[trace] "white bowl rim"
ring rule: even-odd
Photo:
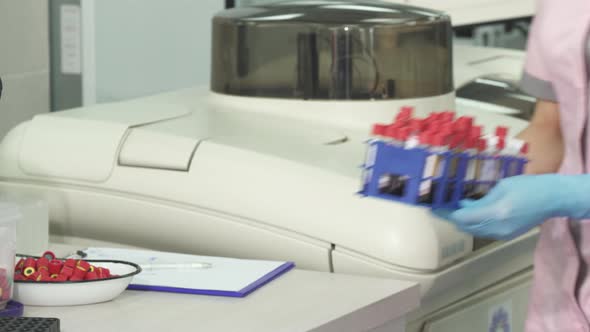
[[[70,281],[45,281],[23,280],[14,280],[14,283],[31,284],[50,284],[55,285],[72,284],[87,283],[105,281],[121,279],[127,278],[139,274],[142,270],[138,264],[131,262],[119,260],[83,260],[90,263],[111,263],[127,265],[134,267],[135,271],[122,275],[107,278],[90,280]],[[33,258],[37,259],[42,256],[36,256],[17,254],[16,257],[29,258]],[[66,260],[63,258],[55,258],[61,260]]]

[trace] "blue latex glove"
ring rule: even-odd
[[[532,228],[553,217],[567,217],[575,219],[583,219],[590,218],[590,175],[568,175],[549,174],[545,175],[524,175],[507,178],[501,181],[485,196],[478,200],[464,200],[460,202],[461,208],[456,210],[440,209],[433,210],[434,214],[453,223],[459,229],[476,237],[491,238],[502,240],[509,240],[525,233]]]

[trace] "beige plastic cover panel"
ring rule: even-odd
[[[200,140],[179,136],[175,136],[165,133],[151,131],[147,129],[137,128],[131,129],[124,143],[119,156],[119,165],[124,166],[153,168],[180,171],[188,171],[192,156]]]
[[[191,112],[188,108],[176,105],[133,102],[106,104],[68,111],[39,115],[33,118],[25,132],[19,157],[19,165],[23,172],[29,175],[54,178],[64,178],[95,182],[105,181],[109,176],[116,161],[118,149],[127,131],[131,127],[184,116]]]

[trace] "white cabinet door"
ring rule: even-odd
[[[492,288],[470,297],[448,308],[425,321],[423,332],[492,332],[523,331],[526,317],[529,292],[531,283],[530,274],[525,274],[502,283]]]

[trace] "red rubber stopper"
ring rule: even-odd
[[[448,135],[452,133],[453,131],[453,124],[450,122],[446,123],[443,123],[440,128],[440,133],[443,133]]]
[[[471,128],[470,135],[472,137],[479,138],[482,134],[482,126],[474,126]]]
[[[440,113],[436,112],[433,112],[429,114],[428,119],[431,122],[435,122],[440,121]]]
[[[55,260],[55,259],[49,262],[49,270],[50,274],[54,274],[59,275],[61,271],[63,266],[63,262],[60,260]]]
[[[38,273],[44,278],[50,278],[50,274],[47,268],[45,268],[38,271]]]
[[[444,114],[444,118],[443,119],[448,122],[452,122],[454,120],[456,113],[452,111],[446,111],[442,114]]]
[[[452,149],[455,149],[460,147],[463,146],[463,147],[468,149],[468,143],[469,139],[461,135],[455,135],[451,138],[449,147]]]
[[[36,281],[40,281],[42,277],[42,274],[38,271],[37,271],[27,277],[28,280]]]
[[[67,281],[69,277],[63,274],[61,274],[57,276],[58,277],[54,279],[58,282],[60,282]]]
[[[404,106],[402,107],[401,107],[397,117],[412,117],[414,109],[414,107],[410,106]]]
[[[505,147],[505,139],[503,137],[499,137],[496,145],[496,149],[499,150],[503,150]]]
[[[36,273],[35,268],[31,267],[26,267],[23,271],[23,275],[27,278],[28,278],[32,275]]]
[[[60,273],[60,275],[64,275],[67,278],[71,277],[74,273],[74,268],[67,266],[66,267],[65,264]]]
[[[77,267],[78,267],[82,268],[85,272],[89,270],[90,268],[90,264],[88,262],[81,260],[80,259],[77,263]]]
[[[429,129],[430,132],[436,132],[442,129],[443,123],[440,121],[435,121],[430,124]]]
[[[39,270],[43,269],[48,271],[49,261],[48,259],[44,257],[41,257],[37,259],[36,265],[36,269]]]
[[[66,261],[64,263],[64,268],[65,266],[73,268],[76,266],[77,261],[74,259],[66,259]]]
[[[388,125],[382,124],[374,124],[372,130],[371,134],[375,136],[385,136],[385,135]]]
[[[397,135],[398,140],[402,141],[406,141],[409,137],[411,132],[411,129],[408,127],[403,127],[398,130]]]
[[[82,267],[81,266],[77,266],[74,270],[73,275],[73,277],[76,277],[82,279],[80,280],[84,279],[85,275],[87,274],[87,270],[86,270]]]
[[[99,279],[99,278],[96,272],[88,272],[85,277],[85,280],[95,280]]]
[[[501,138],[505,138],[506,137],[508,132],[508,128],[503,126],[498,126],[495,131],[495,135]]]
[[[419,137],[419,141],[421,145],[429,145],[431,144],[432,136],[432,132],[430,131],[426,132],[423,132]]]
[[[23,258],[21,258],[17,263],[15,266],[15,271],[18,270],[22,271],[24,269],[25,259]]]
[[[41,279],[39,281],[49,282],[53,282],[54,281],[48,273],[47,274],[43,274],[42,272],[41,277]]]
[[[71,277],[67,280],[72,281],[81,281],[85,279],[79,277],[79,276],[74,275],[74,276]]]
[[[477,147],[479,152],[482,152],[486,150],[487,148],[487,143],[485,139],[478,139],[478,145]]]
[[[447,135],[445,134],[437,134],[432,137],[431,145],[437,147],[441,147],[445,145],[445,141],[447,137]]]
[[[43,257],[47,259],[49,261],[54,260],[56,256],[55,255],[52,251],[45,251],[42,256]]]
[[[471,117],[463,116],[458,118],[455,122],[455,127],[457,130],[466,131],[470,131],[473,126],[473,118]]]
[[[418,119],[413,119],[409,121],[409,126],[411,133],[420,133],[424,127],[422,120]]]
[[[391,138],[395,139],[397,136],[397,131],[399,127],[395,125],[389,125],[385,130],[385,136]]]
[[[33,258],[31,257],[29,257],[25,259],[24,267],[26,268],[29,267],[36,268],[36,260]]]

